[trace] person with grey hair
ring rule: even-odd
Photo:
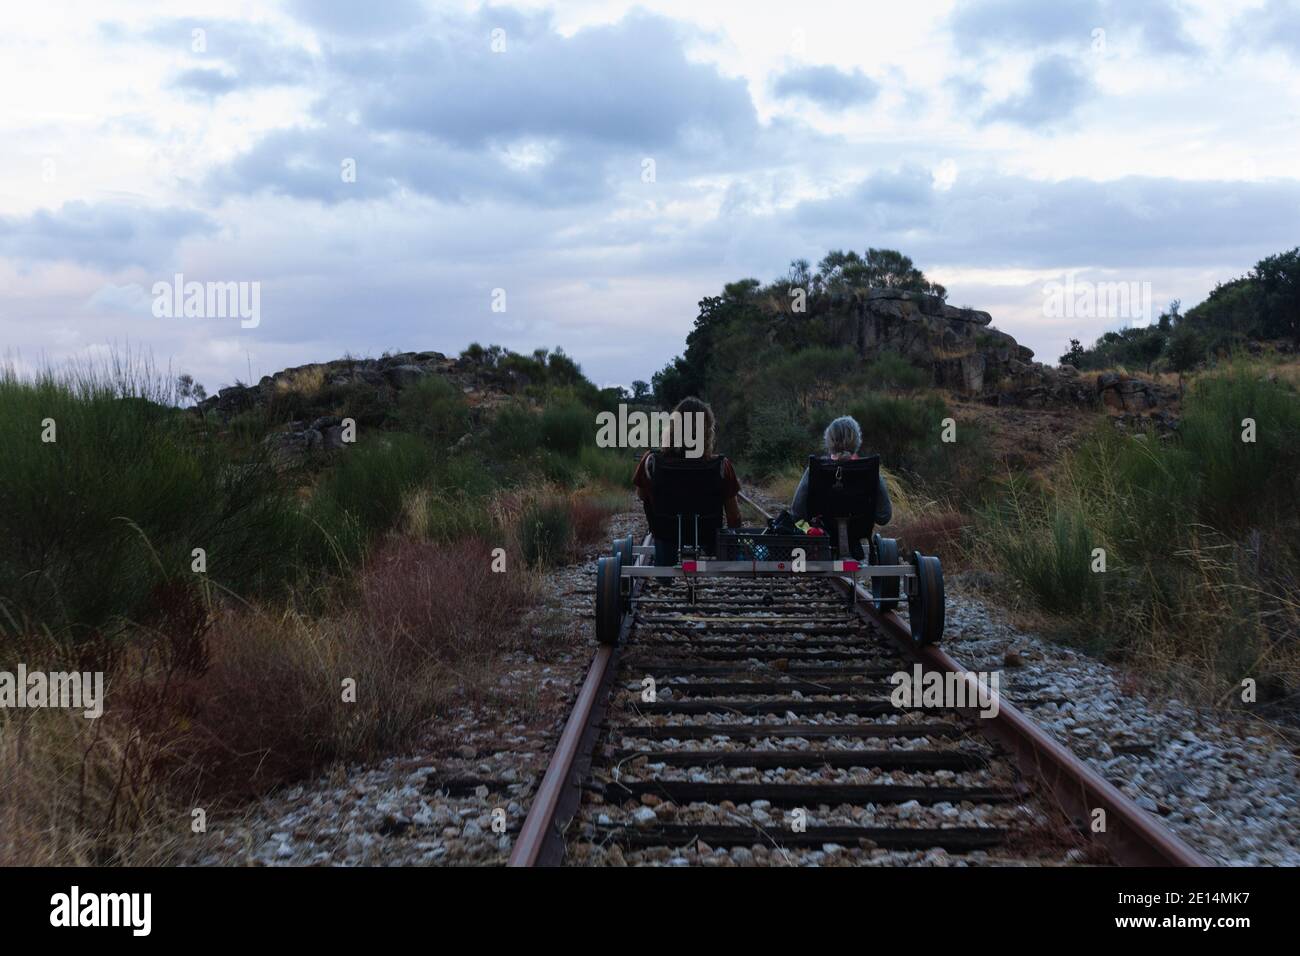
[[[862,437],[860,426],[852,416],[841,416],[830,423],[824,431],[825,457],[830,460],[857,459]],[[792,499],[790,513],[797,520],[806,520],[809,477],[809,472],[806,467]],[[879,480],[876,498],[876,511],[873,524],[880,526],[888,524],[892,517],[892,507],[882,474]]]

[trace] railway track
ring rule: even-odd
[[[938,647],[918,647],[900,616],[880,612],[846,578],[775,579],[719,578],[700,583],[691,602],[683,580],[641,579],[618,645],[599,648],[527,818],[516,836],[510,865],[699,864],[836,865],[1121,863],[1151,865],[1203,865],[1205,861],[1003,700],[995,717],[980,716],[977,708],[895,707],[889,677],[900,671],[962,672]],[[747,504],[766,517],[763,507],[742,495]],[[1093,832],[1100,810],[1105,830]]]

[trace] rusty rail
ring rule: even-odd
[[[1097,839],[1118,863],[1134,866],[1210,866],[1209,862],[1168,829],[1155,822],[1136,804],[1002,697],[998,698],[997,716],[980,720],[981,731],[1015,756],[1025,777],[1040,780],[1081,831]],[[559,866],[564,856],[563,830],[577,810],[617,665],[619,646],[598,648],[512,851],[508,866]],[[891,637],[909,657],[934,671],[968,674],[965,668],[937,646],[917,645],[906,622],[893,612],[880,613],[872,604],[869,590],[858,584],[857,612]],[[1105,810],[1105,832],[1093,832],[1090,824],[1095,810]],[[740,497],[760,514],[770,518],[770,514],[743,492]],[[633,614],[624,618],[620,644],[632,626]],[[837,579],[844,588],[854,587],[848,579]],[[632,588],[639,589],[641,579],[633,579]],[[649,563],[643,554],[636,563]]]
[[[618,645],[598,648],[526,818],[512,848],[507,866],[554,866],[562,861],[564,848],[562,828],[576,811],[581,795],[581,784],[589,768],[592,749],[608,696],[609,684],[616,671]],[[633,616],[628,614],[623,621],[620,643],[632,625]],[[651,545],[653,538],[648,534],[642,544]],[[638,555],[637,564],[647,563],[644,555]],[[640,587],[640,581],[634,580],[631,585],[634,591]]]
[[[1005,699],[998,695],[996,717],[982,718],[979,724],[985,735],[1016,755],[1023,773],[1044,783],[1083,833],[1091,833],[1109,850],[1113,858],[1124,865],[1197,867],[1213,865],[1167,828],[1150,819],[1150,815]],[[894,612],[878,612],[865,585],[857,584],[860,600],[855,605],[860,615],[881,627],[903,650],[929,670],[967,675],[967,670],[937,645],[917,645],[906,622]],[[1100,809],[1105,811],[1105,832],[1093,833],[1091,826],[1093,812]],[[764,517],[771,518],[769,513],[743,492],[740,497]],[[846,588],[854,586],[845,578],[840,583]]]

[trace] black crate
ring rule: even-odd
[[[801,534],[776,534],[764,533],[764,528],[736,528],[719,530],[717,538],[717,559],[731,561],[791,561],[793,548],[804,549],[806,561],[822,561],[832,559],[830,538],[823,536],[812,536]]]

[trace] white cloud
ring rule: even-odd
[[[953,293],[1051,359],[1067,337],[1095,334],[1046,322],[1036,299],[1044,274],[1149,275],[1157,294],[1191,301],[1291,242],[1300,208],[1300,125],[1286,105],[1300,100],[1291,4],[1265,0],[1250,18],[1212,0],[1069,0],[1047,5],[1016,0],[892,4],[806,3],[799,8],[690,0],[382,4],[383,10],[324,0],[291,0],[239,16],[208,0],[133,4],[107,20],[101,3],[73,0],[59,7],[8,4],[0,16],[0,134],[8,149],[0,206],[0,344],[50,356],[126,339],[215,385],[301,362],[402,347],[456,352],[473,338],[521,348],[562,345],[599,381],[645,378],[682,347],[699,299],[742,275],[771,279],[795,256],[817,260],[828,248],[897,245]],[[262,281],[265,321],[254,331],[151,318],[146,290],[176,270],[199,279]],[[486,291],[507,287],[511,310],[502,317],[486,309]],[[207,30],[206,52],[189,48],[193,28]],[[339,176],[346,157],[358,162],[355,184]],[[490,31],[505,30],[505,52],[489,50]],[[1103,54],[1091,49],[1096,26],[1107,30]],[[654,182],[642,181],[643,159],[655,159]]]

